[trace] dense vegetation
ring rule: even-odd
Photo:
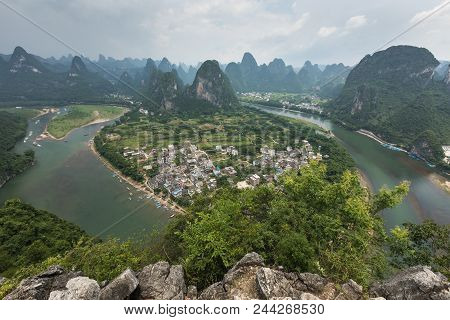
[[[124,113],[124,109],[119,107],[112,106],[92,105],[74,105],[68,107],[69,109],[68,113],[62,116],[58,116],[50,121],[47,130],[54,138],[62,138],[68,134],[72,130],[97,120],[107,120],[116,118]]]
[[[436,270],[448,276],[450,228],[426,222],[422,225],[406,224],[393,230],[389,235],[385,232],[379,212],[400,203],[408,190],[408,183],[403,183],[391,190],[382,189],[375,196],[360,186],[357,175],[347,170],[337,181],[329,182],[324,164],[314,163],[300,171],[287,172],[277,185],[263,185],[254,189],[240,190],[229,188],[213,194],[198,196],[186,214],[176,217],[162,232],[142,235],[142,238],[121,242],[114,240],[99,241],[87,236],[75,226],[68,224],[46,212],[34,209],[18,201],[9,201],[0,212],[0,251],[3,255],[1,261],[9,261],[8,279],[0,288],[0,298],[17,285],[21,279],[39,273],[55,263],[70,269],[81,270],[87,276],[100,281],[112,279],[128,267],[138,271],[144,266],[161,260],[183,264],[190,284],[196,284],[202,288],[220,279],[227,270],[247,252],[255,251],[263,255],[269,265],[283,265],[286,270],[315,272],[340,282],[351,278],[365,286],[398,268],[419,264],[429,264]]]
[[[401,202],[408,191],[408,184],[404,183],[391,190],[384,189],[374,196],[368,194],[367,190],[361,187],[357,175],[347,170],[338,181],[330,182],[326,179],[326,167],[322,164],[313,164],[297,172],[286,173],[278,186],[267,185],[251,190],[238,191],[231,189],[219,192],[212,197],[203,197],[196,200],[189,215],[180,217],[171,226],[172,230],[167,236],[168,243],[166,249],[175,257],[180,256],[189,278],[201,287],[218,280],[222,274],[247,252],[255,251],[263,255],[269,264],[282,265],[289,270],[316,272],[343,282],[351,278],[364,285],[381,276],[387,269],[387,261],[383,246],[385,236],[382,219],[376,214],[385,208],[392,207]]]
[[[363,128],[374,132],[387,141],[405,146],[432,162],[439,163],[443,158],[442,146],[450,143],[450,132],[448,123],[450,119],[450,93],[444,82],[433,79],[433,69],[440,64],[429,51],[425,49],[405,46],[398,46],[367,56],[353,69],[348,78],[340,96],[331,107],[330,111],[335,117],[356,129]]]
[[[32,164],[34,160],[34,152],[30,150],[21,155],[10,151],[14,146],[16,142],[26,135],[27,121],[25,117],[19,114],[10,112],[0,111],[0,186],[12,177],[22,172]]]
[[[392,257],[392,262],[396,267],[400,268],[417,265],[428,265],[432,267],[448,277],[450,277],[450,225],[438,225],[430,220],[426,220],[421,224],[416,224],[406,223],[393,229],[389,238],[389,245]]]
[[[16,269],[40,262],[48,258],[65,252],[74,246],[82,236],[87,235],[80,228],[57,217],[52,214],[42,210],[38,210],[29,205],[25,204],[18,200],[8,200],[0,210],[0,273],[7,276],[13,274]]]

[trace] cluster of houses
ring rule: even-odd
[[[327,156],[314,151],[308,140],[302,140],[302,147],[296,148],[288,147],[284,150],[276,150],[265,146],[261,147],[259,155],[248,165],[252,167],[251,174],[244,180],[238,182],[237,171],[233,166],[227,166],[223,168],[216,166],[205,151],[199,149],[196,145],[186,141],[177,147],[172,144],[159,150],[153,149],[148,153],[141,150],[124,149],[123,156],[129,158],[136,158],[151,164],[144,165],[143,169],[154,173],[149,175],[148,183],[149,187],[155,190],[164,190],[175,198],[186,196],[190,197],[197,193],[217,188],[217,178],[226,177],[230,184],[235,184],[239,189],[252,188],[264,181],[270,182],[277,179],[285,170],[298,169],[308,164],[311,160],[321,160]],[[214,148],[216,152],[234,159],[240,154],[235,146],[222,146],[218,145]]]
[[[162,148],[160,153],[156,156],[156,162],[144,169],[152,169],[153,165],[157,166],[158,170],[157,174],[148,181],[149,186],[154,189],[165,190],[176,198],[187,195],[191,196],[197,193],[201,193],[205,188],[210,190],[217,188],[217,181],[214,173],[216,169],[213,163],[206,152],[200,150],[197,146],[186,140],[178,150],[174,145],[170,145],[166,148]]]
[[[293,103],[289,101],[285,100],[281,100],[279,101],[283,107],[284,108],[304,110],[309,110],[321,113],[322,111],[321,107],[319,105],[309,102]],[[273,100],[272,95],[272,93],[247,92],[245,93],[241,93],[242,96],[252,98],[253,100],[269,102],[269,101]],[[314,99],[317,97],[313,96],[310,98]]]

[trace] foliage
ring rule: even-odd
[[[450,117],[450,95],[447,86],[441,81],[433,80],[433,70],[440,64],[427,49],[404,46],[396,46],[366,57],[352,70],[340,95],[333,104],[329,105],[330,111],[335,117],[356,129],[364,128],[375,133],[387,141],[398,144],[413,150],[429,161],[437,164],[443,160],[441,145],[450,144],[450,131],[448,125]]]
[[[66,254],[61,260],[61,265],[69,269],[80,270],[85,275],[98,281],[110,281],[120,274],[126,269],[138,270],[154,261],[153,256],[148,248],[143,249],[139,242],[130,240],[123,242],[115,239],[111,239],[104,241],[93,241],[90,239],[82,238],[75,247]]]
[[[21,115],[16,113],[0,111],[0,186],[12,177],[20,173],[30,166],[31,166],[34,160],[34,152],[30,150],[21,155],[10,151],[14,146],[17,141],[24,137],[26,133],[27,123],[26,118]]]
[[[347,170],[337,181],[331,182],[326,177],[326,166],[321,164],[314,163],[298,172],[289,172],[284,175],[279,186],[264,185],[255,189],[238,191],[233,189],[224,190],[211,197],[200,197],[196,199],[184,224],[177,222],[178,228],[172,235],[182,240],[178,250],[182,252],[182,262],[185,266],[188,277],[202,287],[221,278],[226,271],[247,252],[256,251],[264,256],[268,264],[282,264],[290,270],[317,272],[341,282],[351,278],[365,285],[385,271],[387,263],[383,249],[385,235],[381,218],[376,214],[379,210],[399,204],[408,190],[406,183],[391,192],[381,191],[383,202],[376,197],[371,197],[366,190],[359,185],[358,175]]]
[[[47,258],[55,255],[62,254],[73,247],[82,236],[86,235],[80,228],[75,225],[65,221],[46,211],[36,209],[29,205],[23,203],[19,200],[8,200],[0,210],[0,272],[6,276],[10,275],[18,268],[33,264],[39,263]]]
[[[388,241],[390,251],[392,258],[392,262],[397,268],[401,268],[418,265],[427,265],[449,277],[450,275],[450,225],[438,225],[429,219],[420,224],[416,224],[406,223],[391,230]]]

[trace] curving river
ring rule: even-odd
[[[32,147],[32,141],[43,132],[52,115],[48,114],[29,121],[28,134],[32,132],[30,140],[18,143],[15,150],[21,152],[30,148],[35,148],[37,164],[9,182],[0,191],[0,202],[13,198],[20,198],[38,208],[44,209],[78,225],[92,235],[111,236],[124,239],[145,230],[151,230],[165,225],[172,212],[157,207],[153,201],[145,199],[142,194],[137,192],[113,175],[89,149],[89,141],[104,124],[97,124],[73,130],[64,141],[47,140],[39,142],[43,147]],[[426,218],[430,218],[439,223],[450,224],[450,196],[431,181],[429,176],[434,173],[421,162],[409,158],[405,153],[388,150],[373,140],[364,136],[338,126],[327,120],[317,116],[260,106],[253,106],[267,112],[305,120],[331,130],[339,141],[350,153],[361,171],[375,191],[384,185],[392,187],[403,180],[411,180],[411,190],[405,201],[398,207],[383,211],[386,227],[390,228],[406,221],[419,222]],[[129,192],[133,193],[131,202]]]
[[[271,113],[305,120],[332,131],[335,136],[351,155],[359,169],[370,184],[373,190],[377,190],[384,185],[392,187],[404,180],[410,181],[411,185],[409,194],[402,204],[396,208],[385,210],[382,214],[387,228],[406,222],[418,223],[428,218],[442,224],[450,224],[450,195],[432,182],[431,177],[435,172],[420,161],[414,160],[405,153],[390,150],[383,147],[377,142],[365,136],[339,126],[328,120],[321,117],[303,113],[283,110],[254,104],[253,107]]]
[[[154,202],[146,198],[128,185],[122,182],[98,160],[89,147],[89,141],[105,123],[92,125],[74,130],[63,140],[45,140],[38,142],[43,147],[33,147],[32,143],[44,130],[46,125],[53,115],[48,114],[29,121],[27,136],[32,132],[30,139],[26,143],[22,141],[16,145],[15,151],[21,152],[32,147],[36,153],[36,165],[10,181],[0,189],[0,202],[13,198],[18,198],[38,208],[47,210],[66,220],[75,223],[90,234],[105,237],[111,236],[124,239],[143,230],[151,230],[166,224],[171,212],[161,208],[157,208]],[[130,200],[130,192],[134,193]]]

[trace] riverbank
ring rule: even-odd
[[[438,186],[443,190],[450,194],[450,181],[443,177],[435,173],[434,173],[430,175],[429,178],[434,184]]]
[[[126,176],[113,166],[103,157],[99,154],[95,147],[94,143],[90,143],[90,149],[96,156],[104,165],[108,169],[130,185],[134,188],[152,197],[157,201],[161,203],[161,205],[165,206],[171,210],[176,214],[183,214],[187,212],[178,205],[170,203],[168,200],[161,197],[155,193],[153,191],[146,183],[142,184]]]
[[[41,135],[42,137],[41,136],[42,139],[47,138],[51,138],[49,139],[60,141],[65,139],[71,133],[75,130],[92,125],[97,124],[105,123],[112,120],[117,119],[117,117],[116,117],[112,119],[101,118],[103,119],[97,119],[90,122],[79,127],[72,129],[64,136],[60,138],[57,138],[53,136],[49,131],[48,133],[48,123],[44,131]],[[126,111],[122,114],[122,115],[126,113]]]
[[[55,140],[63,140],[72,132],[76,129],[91,125],[109,121],[115,119],[119,118],[129,111],[129,109],[124,107],[112,106],[82,105],[75,105],[64,108],[64,111],[68,110],[68,112],[60,116],[53,117],[48,123],[45,129],[45,134]]]

